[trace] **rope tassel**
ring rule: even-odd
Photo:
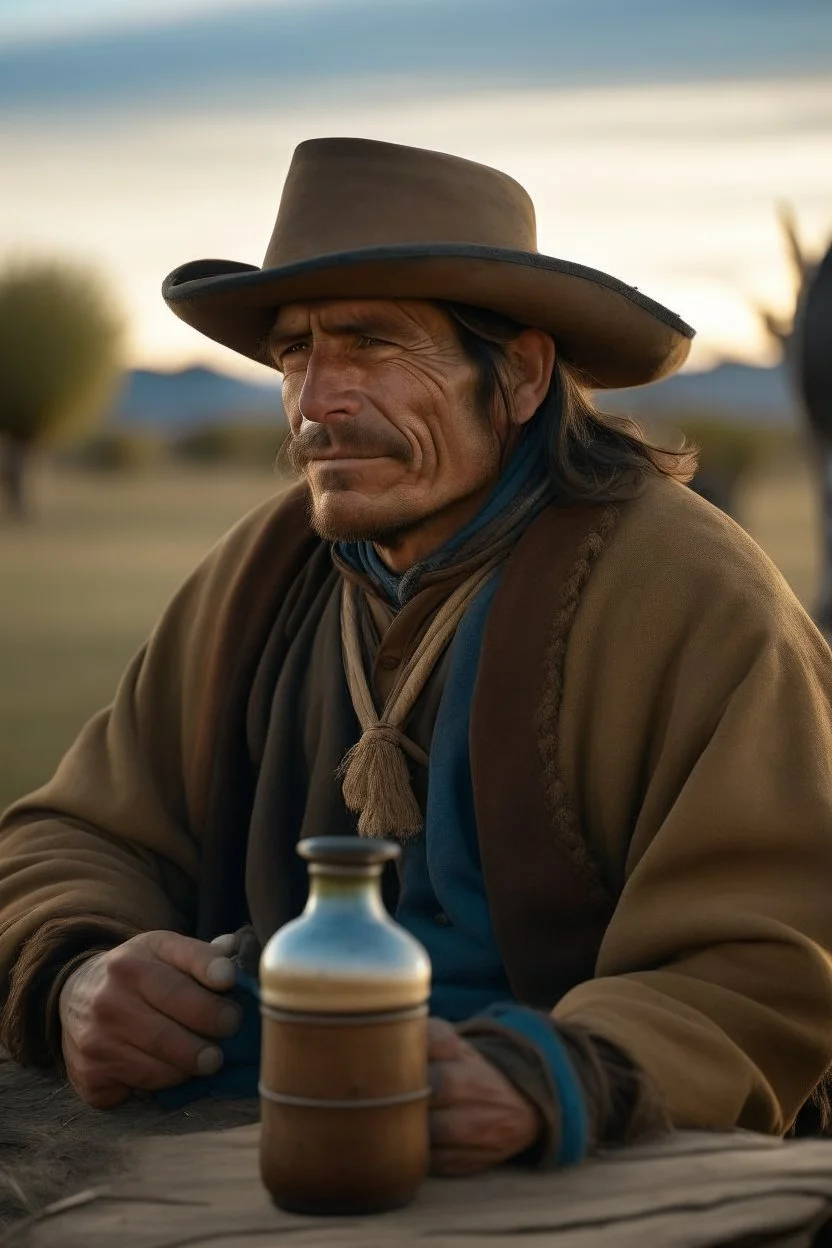
[[[347,807],[359,815],[358,830],[360,836],[384,838],[393,835],[396,839],[407,840],[415,838],[422,830],[421,812],[412,790],[407,763],[399,739],[402,735],[388,725],[378,724],[367,729],[357,744],[348,751],[338,768],[338,777],[343,780],[342,791]]]
[[[429,757],[401,730],[438,659],[448,645],[467,606],[498,565],[502,555],[495,555],[463,582],[440,607],[379,716],[376,710],[364,668],[357,611],[357,588],[349,582],[343,584],[341,611],[342,650],[346,680],[363,736],[347,753],[335,773],[342,782],[342,793],[348,809],[359,814],[358,829],[360,836],[409,840],[420,835],[423,823],[420,808],[412,790],[405,753],[426,767]]]

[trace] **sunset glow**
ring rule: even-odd
[[[539,250],[610,272],[667,304],[699,330],[689,366],[702,369],[725,357],[765,363],[775,358],[755,312],[757,304],[787,314],[793,298],[793,283],[775,214],[778,202],[792,205],[808,250],[820,251],[832,236],[832,75],[597,87],[475,89],[420,96],[391,84],[372,91],[304,88],[289,106],[252,101],[229,107],[143,107],[72,116],[0,115],[0,167],[4,172],[0,211],[0,254],[68,254],[94,263],[107,277],[130,318],[134,363],[171,367],[198,360],[251,376],[257,367],[202,339],[166,311],[158,290],[167,271],[188,259],[215,255],[260,263],[293,147],[303,139],[331,134],[356,135],[446,150],[505,169],[526,186],[538,207]]]

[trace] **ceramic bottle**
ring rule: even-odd
[[[381,870],[401,852],[394,842],[347,837],[319,837],[300,842],[297,852],[309,863],[309,897],[303,914],[279,930],[265,946],[260,965],[262,1044],[260,1089],[262,1113],[261,1170],[263,1181],[276,1203],[287,1210],[311,1213],[363,1213],[394,1208],[412,1200],[426,1175],[428,1165],[426,1020],[431,966],[424,948],[390,917],[381,900]]]

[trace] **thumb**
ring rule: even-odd
[[[171,931],[154,931],[140,938],[150,947],[155,956],[189,976],[214,992],[223,992],[233,988],[235,980],[234,964],[215,945]]]

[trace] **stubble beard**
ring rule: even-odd
[[[311,434],[292,440],[286,448],[286,457],[292,468],[306,479],[310,491],[308,514],[311,527],[320,538],[329,543],[366,541],[386,550],[395,551],[444,512],[458,505],[489,482],[488,464],[483,463],[482,480],[469,481],[465,494],[424,510],[415,510],[415,500],[408,506],[407,500],[380,493],[377,502],[367,498],[358,506],[338,506],[337,498],[351,492],[353,477],[349,471],[339,472],[336,466],[329,465],[326,490],[316,490],[311,479],[310,469],[316,449],[329,449],[329,435],[325,429],[317,429]],[[404,439],[391,441],[381,446],[375,436],[370,438],[360,429],[351,433],[349,447],[341,440],[342,453],[348,449],[359,454],[370,451],[398,460],[406,467],[410,462],[410,450]]]
[[[309,520],[314,532],[326,542],[353,541],[369,541],[394,549],[409,534],[437,513],[412,515],[403,501],[380,496],[376,505],[370,498],[355,506],[339,505],[338,500],[353,489],[353,474],[346,470],[341,473],[333,463],[328,466],[326,490],[316,489],[311,478],[316,451],[330,450],[330,438],[327,429],[318,428],[296,438],[292,438],[284,447],[284,456],[293,472],[305,478],[310,491]],[[342,433],[339,444],[342,453],[354,453],[359,456],[369,453],[381,454],[408,466],[411,458],[409,446],[404,438],[389,438],[382,441],[376,434],[369,435],[359,427],[349,431],[348,441]]]
[[[366,541],[389,550],[395,550],[403,544],[405,540],[433,520],[444,508],[436,508],[416,516],[406,514],[402,505],[378,508],[388,514],[380,515],[339,515],[337,507],[333,509],[334,514],[310,492],[309,513],[310,524],[316,534],[325,541],[332,543]],[[330,496],[338,492],[348,492],[345,484],[341,491],[330,487],[326,493]]]

